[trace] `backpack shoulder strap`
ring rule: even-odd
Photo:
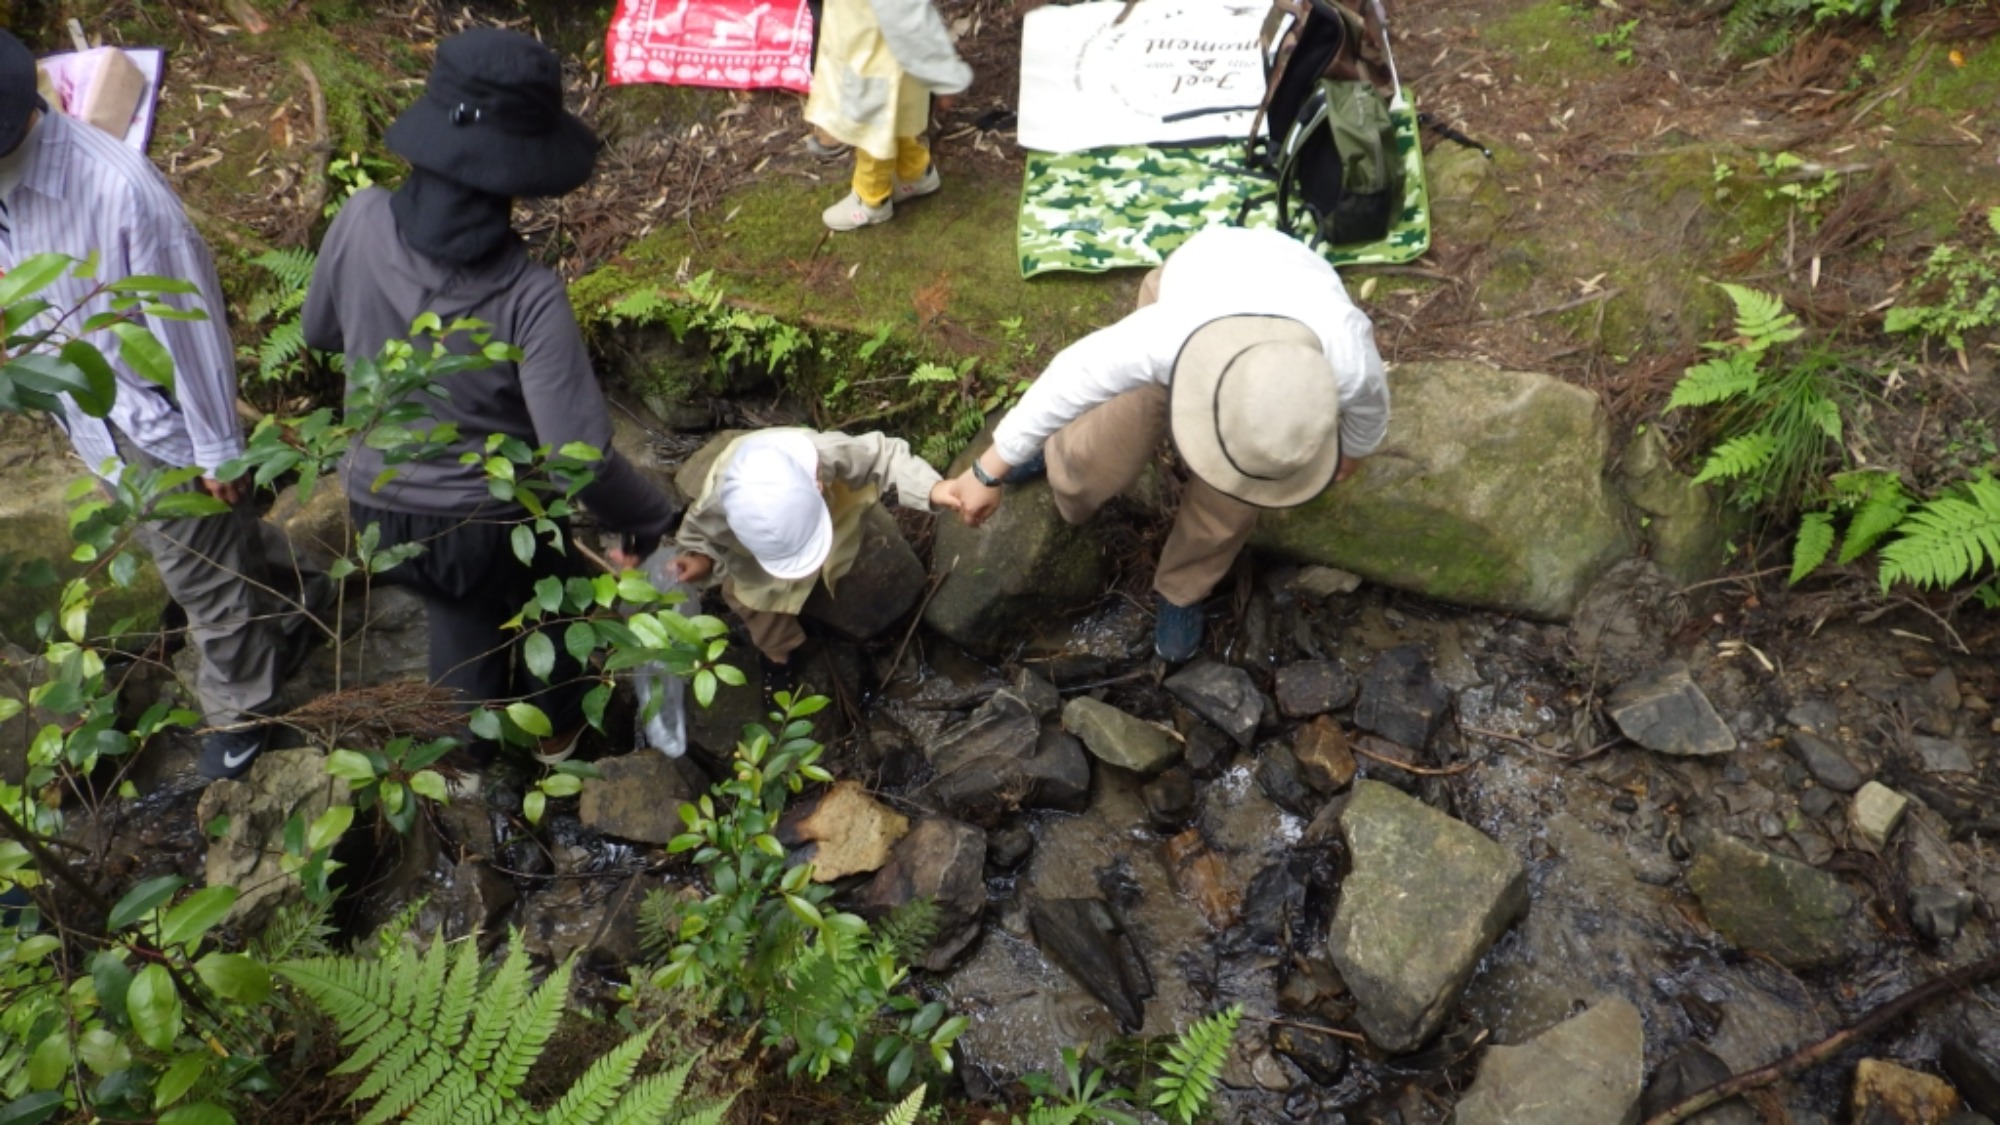
[[[1249,144],[1254,148],[1257,144],[1276,84],[1277,76],[1283,73],[1289,61],[1310,11],[1310,0],[1273,0],[1259,33],[1260,56],[1264,63],[1266,87],[1249,130]]]

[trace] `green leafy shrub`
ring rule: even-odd
[[[1885,591],[1898,581],[1907,581],[1921,588],[1950,586],[2000,567],[2000,482],[1985,474],[1957,485],[1914,509],[1895,527],[1897,538],[1881,547],[1880,582]],[[1993,599],[1982,597],[1990,606]]]
[[[268,282],[253,293],[245,308],[245,320],[264,329],[263,340],[254,348],[244,347],[243,353],[257,362],[257,379],[266,383],[283,381],[303,372],[308,353],[303,333],[302,312],[307,290],[316,262],[316,252],[302,248],[281,248],[267,251],[250,258],[249,262],[268,276]]]
[[[1884,328],[1887,332],[1943,339],[1952,349],[1962,351],[1966,332],[1989,328],[2000,322],[2000,252],[1992,246],[1970,249],[1947,244],[1936,247],[1908,288],[1909,293],[1925,295],[1928,303],[1900,302],[1885,313]],[[2000,236],[2000,207],[1989,209],[1986,215],[1988,229]]]

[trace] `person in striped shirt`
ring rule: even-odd
[[[171,597],[185,610],[200,662],[195,688],[207,723],[197,770],[209,779],[239,776],[264,747],[269,732],[263,714],[277,693],[288,624],[303,624],[275,594],[259,524],[243,483],[216,479],[215,469],[243,452],[234,353],[224,316],[225,305],[210,252],[165,180],[143,155],[95,128],[50,109],[36,91],[36,63],[27,45],[0,31],[0,269],[9,270],[36,254],[56,252],[81,260],[96,252],[100,264],[93,279],[64,276],[41,293],[58,312],[79,307],[78,320],[111,307],[98,284],[139,275],[190,280],[197,293],[164,298],[173,305],[205,310],[205,320],[146,319],[145,324],[172,357],[176,379],[171,389],[149,382],[120,360],[109,332],[97,340],[116,372],[117,394],[108,417],[95,419],[68,403],[61,421],[84,465],[104,479],[115,479],[125,464],[144,469],[200,466],[204,474],[191,484],[230,506],[224,515],[146,521],[137,530]]]

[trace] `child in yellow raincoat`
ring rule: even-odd
[[[850,195],[823,212],[824,223],[832,230],[845,232],[892,219],[895,202],[933,193],[942,185],[930,152],[920,136],[926,129],[931,95],[955,95],[971,85],[972,71],[959,57],[941,17],[929,0],[825,0],[816,64],[806,108],[806,121],[855,148],[855,168]]]

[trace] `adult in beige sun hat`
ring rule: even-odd
[[[1066,347],[998,426],[992,443],[965,474],[948,482],[967,523],[977,526],[999,507],[1002,485],[1047,476],[1062,518],[1078,524],[1136,481],[1168,434],[1189,474],[1174,525],[1156,566],[1156,651],[1167,661],[1187,660],[1199,649],[1203,628],[1201,605],[1232,565],[1263,509],[1302,505],[1351,473],[1383,441],[1390,414],[1386,374],[1368,318],[1352,303],[1333,268],[1319,255],[1278,231],[1210,227],[1194,235],[1145,279],[1136,311]]]

